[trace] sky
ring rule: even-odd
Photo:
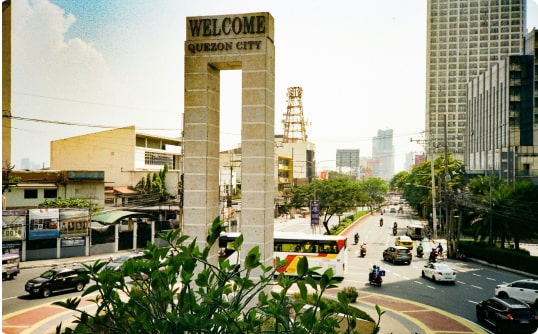
[[[275,21],[276,72],[275,85],[275,134],[283,134],[282,118],[286,111],[288,87],[303,87],[302,101],[308,140],[316,145],[316,161],[328,161],[336,159],[336,149],[359,149],[362,157],[371,155],[372,141],[378,130],[394,129],[395,172],[402,170],[405,157],[409,152],[423,152],[422,147],[411,140],[421,139],[425,123],[426,33],[426,0],[384,0],[381,9],[379,1],[271,0],[198,0],[128,0],[12,0],[12,109],[12,164],[20,169],[21,159],[29,158],[37,168],[50,166],[50,141],[135,124],[137,131],[168,137],[180,137],[182,128],[184,77],[184,47],[187,17],[260,12],[270,12]],[[221,151],[239,146],[241,135],[241,75],[239,71],[222,71],[221,76]],[[538,0],[527,0],[527,27],[538,26]]]

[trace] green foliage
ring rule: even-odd
[[[327,224],[333,215],[337,215],[350,210],[357,206],[362,206],[374,200],[381,201],[382,195],[386,193],[388,188],[385,182],[380,179],[371,179],[364,181],[351,181],[347,178],[335,178],[324,180],[318,179],[308,184],[298,187],[292,189],[292,196],[289,206],[294,207],[309,207],[311,201],[315,199],[319,201],[320,209],[320,218],[323,217],[323,224],[326,230],[327,234],[332,234]]]
[[[474,237],[483,240],[487,237],[489,238],[490,220],[492,225],[492,244],[500,239],[501,247],[504,248],[505,243],[512,240],[518,250],[522,238],[529,239],[538,236],[538,187],[527,180],[518,180],[513,184],[508,184],[505,179],[500,179],[495,175],[489,176],[477,176],[469,181],[468,194],[470,200],[463,202],[468,217],[472,217],[471,221],[465,221],[464,228],[470,227]]]
[[[530,255],[529,251],[522,249],[518,250],[514,248],[499,248],[497,244],[495,247],[489,247],[488,243],[482,242],[464,241],[460,241],[459,246],[464,252],[465,256],[484,261],[505,267],[519,270],[533,274],[538,275],[538,257],[532,256]]]
[[[155,173],[148,173],[145,178],[143,178],[136,184],[135,188],[140,194],[144,195],[144,204],[158,203],[166,201],[170,196],[166,191],[166,176],[169,169],[168,164],[165,164],[163,168],[159,172]]]
[[[88,287],[82,296],[92,296],[91,300],[97,308],[94,314],[88,313],[86,306],[81,306],[81,297],[53,303],[77,312],[76,328],[64,328],[64,333],[280,333],[358,333],[353,329],[357,321],[347,298],[340,291],[337,301],[328,303],[323,296],[326,291],[338,286],[331,269],[319,274],[310,268],[306,257],[301,258],[298,265],[298,277],[288,277],[281,274],[274,280],[276,269],[262,265],[258,246],[251,249],[240,266],[227,260],[214,264],[209,261],[210,249],[215,246],[223,226],[217,217],[213,223],[206,240],[208,245],[203,249],[198,248],[196,240],[189,241],[189,237],[180,235],[179,229],[171,231],[161,236],[169,242],[169,247],[159,248],[150,243],[143,259],[127,261],[120,272],[104,270],[105,262],[98,261],[87,267],[95,284]],[[300,292],[294,297],[290,290],[296,286]],[[239,237],[234,247],[238,250],[242,242]],[[132,285],[125,278],[135,279]],[[379,324],[372,324],[375,333]],[[58,333],[62,331],[61,324],[57,328]]]
[[[65,199],[59,198],[54,199],[48,199],[39,204],[37,208],[89,208],[92,214],[98,212],[100,209],[97,203],[95,203],[90,200],[86,199],[74,198]]]

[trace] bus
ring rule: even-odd
[[[296,276],[298,262],[300,258],[306,256],[310,267],[318,267],[317,272],[321,274],[327,269],[332,268],[335,278],[343,278],[347,268],[347,237],[336,235],[313,235],[298,233],[286,233],[276,232],[274,235],[274,253],[273,266],[276,266],[277,258],[287,263],[276,271],[289,276]],[[232,261],[239,261],[239,254],[233,250],[232,245],[234,240],[238,237],[239,233],[221,233],[219,240],[219,249],[220,258],[226,258],[230,259],[230,263],[238,263]]]

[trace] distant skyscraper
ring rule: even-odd
[[[375,167],[372,175],[381,177],[382,179],[389,180],[393,177],[394,173],[394,157],[393,134],[393,130],[378,130],[377,136],[373,137],[372,157],[372,161],[377,162],[377,170]]]
[[[526,0],[428,0],[427,36],[426,103],[426,137],[429,148],[438,153],[445,150],[445,119],[446,117],[447,143],[448,151],[453,153],[458,160],[463,158],[465,128],[466,124],[466,102],[467,84],[472,78],[489,69],[507,54],[522,54],[526,22]]]

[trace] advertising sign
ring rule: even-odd
[[[311,217],[311,225],[319,225],[319,201],[315,200],[313,200],[310,205]]]
[[[59,236],[58,221],[59,223],[59,209],[55,208],[46,208],[44,209],[32,209],[28,210],[29,214],[29,240],[44,239],[49,239],[58,238]]]
[[[78,236],[85,236],[88,234],[89,218],[89,209],[61,209],[59,214],[60,226],[60,237],[68,238]]]
[[[26,210],[2,210],[2,241],[25,240],[26,220]]]

